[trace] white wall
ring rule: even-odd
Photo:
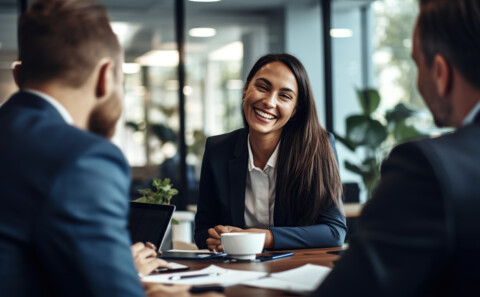
[[[321,8],[319,3],[311,5],[288,4],[285,11],[285,51],[295,56],[304,64],[310,79],[316,103],[317,110],[321,124],[325,127],[324,90],[324,74],[323,51],[321,15]]]

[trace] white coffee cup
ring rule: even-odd
[[[254,260],[257,254],[262,252],[264,247],[265,239],[265,233],[243,232],[236,232],[232,233],[225,233],[221,234],[221,242],[224,250],[231,258],[243,260]]]

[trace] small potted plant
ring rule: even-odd
[[[178,194],[178,190],[172,187],[173,186],[170,182],[169,178],[162,179],[154,178],[152,184],[152,188],[139,189],[138,192],[143,196],[132,201],[139,202],[157,204],[165,204],[169,205],[171,200],[174,196]],[[174,219],[172,219],[172,224],[178,224],[178,222]]]

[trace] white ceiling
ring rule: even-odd
[[[313,5],[320,0],[224,0],[219,2],[209,3],[202,3],[186,1],[186,29],[200,26],[217,28],[217,41],[223,37],[228,39],[240,27],[244,30],[249,28],[253,29],[275,16],[287,5]],[[127,23],[129,24],[124,45],[127,52],[133,55],[142,54],[145,50],[152,47],[152,43],[169,43],[174,41],[174,0],[98,0],[108,8],[114,22]],[[0,69],[6,63],[15,59],[16,51],[17,0],[0,0]],[[370,2],[374,0],[333,0],[333,9],[352,9]],[[187,42],[194,44],[208,43],[208,39],[202,39],[187,37]]]

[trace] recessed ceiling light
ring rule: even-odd
[[[140,72],[141,66],[140,64],[136,63],[123,63],[123,72],[126,74],[134,74]]]
[[[219,2],[222,0],[190,0],[188,1],[195,2]]]
[[[330,32],[330,36],[336,38],[348,38],[353,36],[353,32],[351,29],[337,28],[335,29],[331,29]]]
[[[145,54],[135,59],[135,62],[143,66],[148,66],[169,67],[174,67],[178,65],[179,57],[177,51],[173,50],[151,50]]]
[[[128,43],[133,36],[140,28],[140,26],[135,24],[124,22],[112,22],[111,25],[112,29],[117,36],[121,45],[124,46]]]
[[[240,61],[243,57],[243,43],[239,41],[238,41],[231,43],[224,46],[214,51],[209,54],[209,60],[216,61]]]
[[[193,37],[211,37],[216,35],[216,30],[213,28],[193,28],[189,30],[189,35]]]

